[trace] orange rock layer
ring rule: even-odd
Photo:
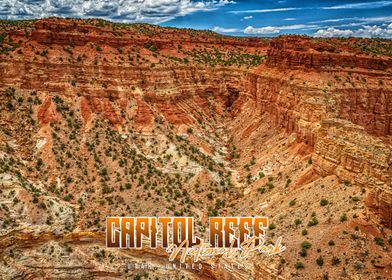
[[[131,120],[135,129],[148,129],[154,120],[161,116],[175,126],[196,124],[203,121],[203,117],[221,113],[219,108],[210,108],[208,99],[213,96],[220,101],[222,107],[229,108],[234,118],[250,100],[258,105],[254,114],[263,115],[284,131],[296,133],[298,141],[304,142],[314,147],[315,171],[322,175],[335,174],[343,180],[348,179],[353,183],[370,188],[368,207],[381,215],[385,223],[391,226],[392,193],[390,184],[392,176],[390,147],[387,143],[392,131],[392,100],[391,77],[392,60],[384,57],[374,57],[355,51],[346,45],[340,48],[319,40],[295,36],[284,36],[273,39],[268,47],[264,40],[256,39],[197,37],[188,36],[185,31],[169,29],[151,36],[120,29],[118,37],[106,28],[69,21],[45,20],[37,22],[27,42],[47,47],[69,45],[84,46],[89,43],[114,48],[129,46],[141,46],[148,42],[160,49],[174,52],[180,42],[187,48],[205,44],[227,47],[243,47],[262,52],[268,49],[268,61],[250,70],[231,67],[210,67],[190,64],[174,65],[164,65],[154,68],[142,66],[129,66],[112,62],[96,65],[49,61],[32,61],[27,58],[15,60],[2,56],[0,62],[0,84],[2,88],[13,87],[27,91],[36,90],[44,99],[37,115],[39,124],[44,126],[56,120],[56,110],[52,95],[57,94],[79,103],[84,123],[88,124],[95,114],[101,114],[120,130],[126,128],[125,120]],[[328,87],[326,81],[333,81],[337,74],[351,72],[369,80],[359,86],[343,85]],[[21,31],[14,31],[13,35],[20,39],[24,36]]]

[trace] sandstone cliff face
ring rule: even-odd
[[[294,132],[298,134],[298,141],[302,141],[312,146],[315,144],[315,134],[317,130],[319,120],[327,117],[332,114],[327,110],[327,105],[323,101],[320,89],[308,87],[297,83],[292,83],[283,76],[273,77],[266,75],[261,75],[258,77],[257,90],[255,93],[255,98],[260,107],[261,112],[268,112],[272,117],[276,125],[289,133]]]
[[[277,121],[285,127],[299,131],[299,135],[306,135],[304,140],[315,146],[317,172],[321,174],[335,174],[339,177],[355,179],[355,183],[371,188],[369,196],[369,207],[379,213],[387,225],[391,226],[391,211],[390,207],[391,195],[391,182],[390,171],[391,165],[390,146],[378,141],[383,147],[381,152],[372,147],[376,138],[372,138],[367,133],[377,136],[386,136],[391,135],[392,116],[390,111],[392,94],[390,84],[384,86],[384,79],[390,80],[389,70],[392,66],[392,60],[388,58],[376,58],[367,56],[361,53],[352,53],[353,49],[345,48],[338,48],[328,43],[309,38],[289,37],[282,37],[272,40],[269,51],[267,65],[281,69],[317,69],[317,71],[332,71],[335,80],[340,80],[339,71],[354,73],[363,73],[368,80],[372,76],[378,77],[378,86],[357,86],[352,82],[354,78],[350,76],[344,81],[354,86],[328,89],[328,87],[311,90],[303,88],[299,90],[299,100],[306,94],[305,102],[311,103],[306,107],[293,103],[295,91],[290,98],[281,91],[277,98],[285,97],[284,105],[274,109],[275,104],[270,97],[267,103],[270,110],[275,110],[275,116],[282,116]],[[361,126],[357,128],[351,127],[355,131],[348,134],[343,133],[344,129],[340,129],[341,124],[334,122],[327,122],[319,121],[330,117],[344,119]],[[365,146],[366,155],[358,155],[355,146],[361,147],[365,143],[370,146]],[[340,132],[335,133],[331,143],[327,144],[329,137],[334,129]],[[301,107],[305,110],[299,111]],[[313,90],[314,94],[310,95]]]
[[[346,49],[342,49],[327,43],[321,41],[315,42],[316,39],[307,38],[303,38],[296,36],[290,36],[286,37],[282,37],[272,40],[268,53],[268,64],[272,66],[276,66],[283,69],[292,68],[302,68],[322,70],[332,70],[336,68],[361,68],[371,70],[379,70],[384,71],[392,68],[392,60],[385,58],[374,58],[361,54],[351,53]]]
[[[336,174],[347,185],[353,184],[358,185],[368,190],[368,201],[367,206],[381,215],[383,222],[390,227],[392,223],[391,216],[391,204],[392,194],[390,186],[392,173],[392,156],[390,147],[375,137],[367,134],[361,126],[353,125],[352,123],[338,119],[327,119],[321,122],[321,127],[318,134],[318,141],[316,142],[314,158],[316,171],[323,175]]]
[[[157,49],[170,49],[175,48],[177,44],[198,44],[202,41],[204,44],[221,45],[227,44],[231,46],[253,48],[264,48],[267,44],[267,40],[256,38],[246,38],[242,40],[231,39],[230,37],[222,37],[217,40],[208,36],[188,36],[186,31],[179,29],[166,29],[163,34],[153,26],[145,27],[140,27],[139,31],[137,25],[127,29],[119,29],[115,31],[108,27],[92,20],[91,24],[85,24],[79,21],[60,21],[53,19],[51,20],[40,20],[35,22],[35,27],[31,35],[31,39],[39,43],[47,45],[55,44],[65,46],[72,44],[79,46],[83,46],[87,44],[106,45],[116,48],[131,46],[143,46],[147,43],[153,44]],[[14,35],[24,36],[24,34],[18,33]],[[220,36],[216,33],[215,36]]]
[[[240,70],[219,69],[212,74],[211,69],[205,68],[182,67],[176,68],[161,68],[151,72],[149,68],[125,68],[112,66],[104,67],[85,66],[79,67],[70,65],[65,67],[59,64],[47,64],[18,62],[13,64],[6,62],[0,62],[2,66],[2,72],[1,84],[9,86],[13,85],[25,90],[33,88],[37,91],[47,94],[62,91],[69,97],[83,97],[80,102],[81,110],[86,122],[91,119],[91,113],[103,114],[118,128],[122,123],[121,111],[127,108],[127,113],[134,115],[136,125],[141,126],[146,125],[150,122],[152,113],[147,104],[156,104],[157,113],[162,114],[170,123],[185,124],[193,122],[188,115],[191,108],[187,108],[185,103],[190,100],[202,108],[205,114],[209,114],[207,98],[220,98],[223,104],[229,107],[235,102],[234,92],[246,95],[250,88],[248,79],[244,78],[249,74]],[[48,123],[53,117],[53,108],[51,98],[48,97],[42,105],[38,114],[39,122]],[[73,86],[69,82],[74,79],[77,85]],[[132,100],[128,105],[127,100]]]
[[[381,86],[377,88],[364,88],[342,89],[337,92],[341,97],[338,107],[339,109],[339,117],[346,119],[354,123],[362,126],[370,133],[377,136],[381,136],[392,135],[392,114],[391,110],[392,106],[392,98],[391,88],[387,86]]]

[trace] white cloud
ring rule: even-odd
[[[367,23],[380,22],[392,22],[392,16],[382,16],[380,17],[355,17],[339,18],[322,20],[316,21],[311,22],[314,23],[329,23],[333,22],[350,21],[356,21],[361,22],[361,24]]]
[[[346,4],[333,6],[327,7],[322,7],[322,9],[327,9],[331,10],[336,9],[367,9],[378,8],[387,6],[392,5],[392,2],[390,1],[375,1],[371,2],[359,3]]]
[[[107,0],[92,0],[88,1],[82,0],[33,0],[29,1],[17,0],[0,0],[0,18],[7,19],[22,19],[55,16],[88,18],[95,17],[111,20],[125,22],[138,22],[159,23],[167,21],[179,16],[183,16],[198,11],[210,11],[225,5],[235,3],[234,1],[228,0],[210,0],[206,1],[178,0],[121,0],[117,1]]]
[[[313,36],[320,37],[361,37],[370,38],[375,37],[392,38],[392,23],[388,24],[385,24],[381,26],[372,25],[374,26],[366,25],[360,28],[355,30],[345,29],[337,29],[333,27],[330,27],[326,29],[318,30]]]
[[[249,20],[247,19],[252,19],[254,17],[252,16],[246,16],[242,19]]]
[[[265,34],[275,34],[279,33],[283,30],[306,30],[313,29],[319,27],[316,25],[296,24],[295,25],[275,26],[257,27],[249,26],[242,31],[246,34],[254,34],[252,35],[260,34],[258,35]]]
[[[286,18],[282,20],[289,21],[293,21],[297,19],[295,18]]]
[[[276,12],[280,12],[296,10],[302,10],[302,8],[276,8],[272,9],[268,9],[250,10],[244,10],[230,11],[228,12],[234,14],[251,13],[265,13]]]
[[[367,23],[378,22],[391,22],[392,20],[392,16],[386,16],[382,17],[373,17],[357,18],[353,18],[358,20],[359,20],[359,21]]]
[[[335,22],[339,22],[351,19],[349,18],[337,18],[335,19],[329,19],[317,21],[314,21],[314,23],[328,23]]]
[[[253,26],[249,26],[245,28],[244,31],[245,34],[254,34],[252,35],[259,34],[276,34],[280,32],[280,31],[278,28],[271,26],[255,28]]]
[[[212,30],[216,32],[223,33],[231,33],[240,32],[241,30],[234,28],[223,28],[218,26],[214,26]]]
[[[361,28],[355,32],[355,36],[364,37],[377,37],[392,38],[392,23],[388,25],[380,27],[381,26],[372,25],[374,26],[365,26]]]
[[[350,30],[343,30],[337,29],[333,27],[330,27],[326,29],[319,30],[313,35],[316,37],[347,37],[352,36],[353,32]]]
[[[313,29],[319,27],[316,25],[300,24],[293,24],[295,25],[290,25],[277,27],[281,30],[288,30],[303,29],[301,30],[309,29]]]

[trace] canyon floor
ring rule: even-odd
[[[127,25],[103,21],[49,18],[29,21],[0,21],[0,279],[392,279],[392,41],[382,39],[324,39],[299,36],[282,36],[272,39],[227,37],[208,31],[168,28],[142,24]],[[128,270],[128,264],[145,262],[156,265],[168,264],[168,255],[162,249],[116,250],[105,247],[105,220],[107,216],[193,216],[197,222],[196,235],[207,237],[208,218],[212,216],[269,216],[267,239],[273,242],[281,235],[287,250],[278,256],[252,255],[244,260],[219,258],[202,260],[202,270]],[[241,264],[241,268],[210,269],[210,263],[226,265]]]

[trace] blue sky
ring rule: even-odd
[[[206,0],[202,1],[182,0],[120,0],[116,1],[104,0],[23,0],[0,0],[0,19],[26,19],[53,16],[90,18],[97,17],[120,22],[144,22],[168,26],[202,29],[210,29],[223,34],[242,36],[275,36],[283,34],[303,34],[326,37],[337,36],[379,37],[392,38],[392,1],[324,0],[319,1],[299,0],[284,0],[280,1],[264,0],[255,1],[245,0]]]

